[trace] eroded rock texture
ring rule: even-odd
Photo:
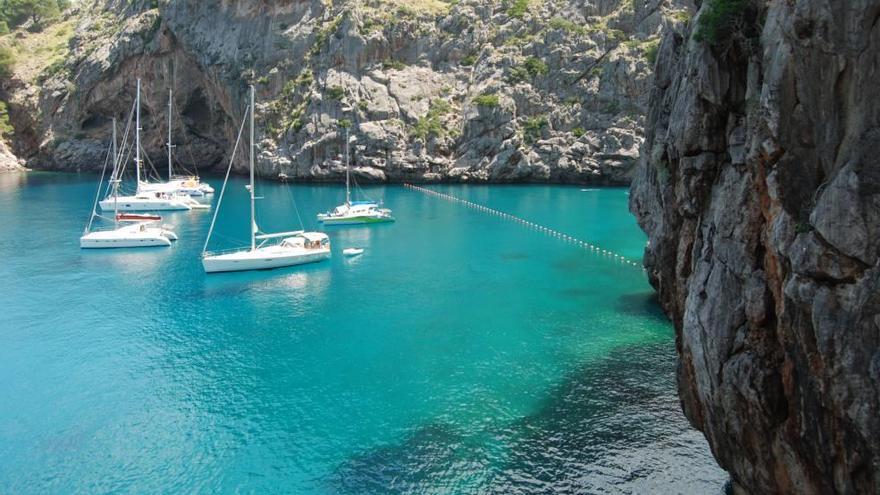
[[[719,463],[730,472],[737,485],[752,493],[880,493],[880,163],[880,99],[877,92],[880,79],[880,2],[863,0],[774,0],[750,5],[741,28],[712,47],[693,38],[700,21],[666,36],[661,46],[644,150],[631,195],[631,208],[650,238],[645,262],[664,307],[675,323],[680,358],[679,387],[684,411],[693,424],[704,432]]]
[[[308,180],[339,180],[343,145],[339,122],[350,121],[357,144],[353,149],[359,177],[370,180],[532,181],[555,182],[628,183],[638,154],[652,78],[652,62],[661,31],[689,16],[691,0],[565,0],[518,2],[496,0],[428,1],[386,0],[295,0],[273,1],[254,0],[130,2],[103,0],[85,4],[72,17],[70,52],[64,62],[21,77],[8,91],[16,129],[16,151],[35,168],[85,169],[101,165],[112,116],[123,120],[131,107],[135,77],[144,78],[144,145],[153,162],[162,163],[166,91],[173,86],[180,115],[175,130],[180,160],[190,167],[208,168],[224,164],[242,116],[248,83],[258,86],[260,146],[259,173],[271,177],[281,173]]]

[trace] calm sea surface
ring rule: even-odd
[[[175,226],[181,239],[169,249],[82,251],[77,245],[93,200],[97,176],[32,173],[0,176],[0,493],[185,493],[204,492],[291,493],[721,493],[726,476],[715,464],[701,435],[690,428],[680,411],[674,385],[675,358],[672,328],[654,302],[642,271],[613,262],[505,220],[397,186],[365,188],[395,211],[397,223],[365,227],[330,227],[333,257],[329,262],[282,270],[205,276],[199,259],[211,212],[167,213],[164,222]],[[645,240],[626,208],[627,190],[547,186],[434,186],[439,190],[512,213],[639,260]],[[298,228],[297,211],[307,229],[316,229],[315,214],[341,202],[342,187],[261,183],[258,221],[265,232]],[[247,235],[247,201],[242,179],[232,179],[211,248],[220,249],[243,245]],[[343,247],[366,247],[361,257],[343,258]]]

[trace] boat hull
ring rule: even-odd
[[[159,247],[166,247],[171,245],[171,240],[164,235],[158,234],[115,236],[95,235],[98,234],[103,234],[103,232],[93,232],[93,233],[85,235],[80,238],[80,247],[83,249],[101,249],[124,248]]]
[[[156,200],[128,199],[116,201],[112,199],[107,199],[99,202],[100,208],[104,211],[111,211],[116,210],[126,212],[151,211],[180,211],[191,210],[192,206],[176,200]]]
[[[252,257],[241,253],[253,254],[250,252],[241,252],[204,257],[201,262],[206,273],[234,272],[241,271],[266,270],[319,262],[330,258],[330,249],[325,249],[307,253],[299,252],[287,254],[270,254],[261,256],[257,250]]]
[[[353,217],[335,217],[324,216],[317,219],[325,225],[348,225],[369,224],[393,222],[396,220],[392,217],[355,216]]]

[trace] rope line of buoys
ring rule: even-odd
[[[502,211],[487,207],[458,197],[404,182],[404,187],[409,189],[465,206],[490,215],[497,216],[505,220],[509,220],[547,235],[589,251],[625,265],[642,268],[640,263],[603,248],[593,243],[575,237]]]

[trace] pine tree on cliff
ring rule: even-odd
[[[0,20],[4,21],[9,28],[13,28],[21,25],[30,20],[35,28],[40,28],[48,21],[58,17],[70,4],[69,0],[0,0]]]

